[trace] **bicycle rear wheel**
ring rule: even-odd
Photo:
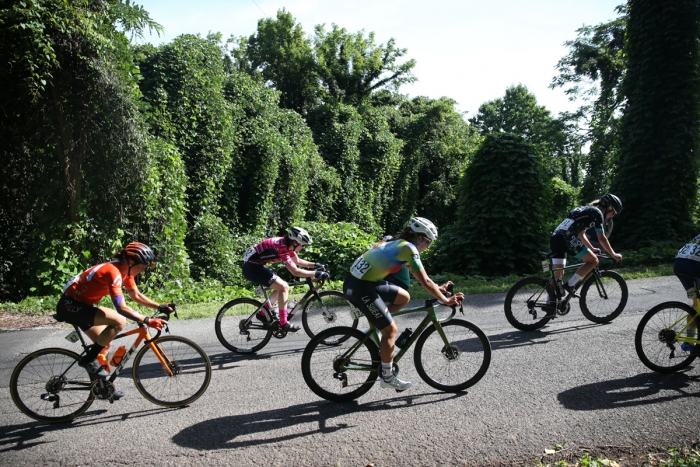
[[[311,296],[304,306],[302,314],[302,324],[308,336],[312,338],[323,330],[333,327],[346,326],[348,327],[357,328],[359,320],[351,317],[350,310],[354,307],[347,299],[343,293],[338,291],[329,290],[319,292],[320,301],[316,296]],[[339,342],[326,341],[324,345],[334,345]]]
[[[147,344],[142,347],[135,358],[132,371],[134,383],[141,394],[148,400],[155,404],[167,407],[178,407],[190,404],[196,400],[206,391],[211,379],[211,364],[205,352],[195,343],[185,338],[177,336],[164,336],[152,341],[154,345],[158,347],[167,364],[170,371],[163,365],[153,349]]]
[[[680,344],[676,340],[676,336],[686,325],[690,318],[695,318],[694,324],[699,322],[695,310],[687,304],[679,302],[665,302],[654,307],[643,316],[637,328],[635,335],[635,347],[638,355],[643,364],[652,370],[663,373],[671,373],[687,367],[697,357],[682,349]]]
[[[554,309],[549,316],[542,308],[547,305],[546,301],[548,294],[554,301],[556,296],[552,287],[545,279],[537,277],[530,277],[517,282],[508,292],[506,296],[504,305],[506,318],[512,326],[523,331],[533,331],[545,325],[551,320],[554,315]]]
[[[90,407],[94,400],[94,396],[91,391],[92,380],[87,370],[77,365],[77,360],[81,357],[76,353],[62,348],[49,348],[34,352],[23,358],[15,368],[10,378],[10,391],[13,402],[24,414],[36,420],[51,423],[67,422],[82,414]]]
[[[583,315],[592,322],[601,323],[609,322],[616,318],[622,312],[626,305],[628,297],[628,288],[626,282],[618,273],[611,271],[602,271],[600,274],[601,278],[600,283],[593,273],[583,285],[580,294],[580,305]]]
[[[229,350],[238,353],[251,353],[262,349],[271,339],[272,331],[267,324],[258,320],[254,315],[261,307],[262,303],[252,299],[244,298],[239,298],[226,303],[218,313],[215,322],[215,332],[220,343]]]
[[[414,359],[417,372],[425,382],[436,389],[448,392],[458,392],[474,385],[484,376],[489,367],[491,359],[491,348],[489,340],[482,330],[474,324],[464,320],[454,319],[441,325],[449,344],[444,343],[434,324],[429,327],[419,336],[414,353]]]
[[[346,402],[357,398],[369,391],[378,377],[378,368],[380,364],[379,348],[370,338],[365,339],[366,335],[361,331],[348,327],[334,327],[321,332],[311,339],[304,350],[301,363],[303,376],[306,383],[313,392],[324,399],[336,402]],[[335,346],[329,347],[322,342],[326,340],[340,342]],[[348,362],[343,364],[353,346],[358,346],[352,353]]]

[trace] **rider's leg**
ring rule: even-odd
[[[110,344],[114,337],[122,331],[126,325],[126,319],[114,310],[104,307],[97,307],[94,318],[93,327],[89,329],[97,328],[93,333],[87,334],[96,343],[88,349],[84,358],[84,362],[90,362],[97,359],[97,355],[106,347]]]
[[[278,299],[280,315],[280,325],[283,326],[287,323],[287,311],[286,309],[289,291],[289,284],[280,278],[278,276],[273,283],[269,287],[273,289],[273,295],[276,291],[278,294]]]
[[[398,292],[395,298],[392,303],[388,305],[388,309],[390,313],[396,312],[404,308],[409,301],[410,297],[409,293],[405,290],[401,288],[398,288]]]
[[[584,277],[596,267],[599,263],[597,256],[592,252],[587,250],[587,253],[581,257],[577,256],[577,257],[582,260],[586,262],[578,268],[573,276],[569,280],[567,284],[572,288]]]

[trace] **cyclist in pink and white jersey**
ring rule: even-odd
[[[292,275],[296,277],[315,277],[321,279],[329,279],[329,274],[319,269],[325,269],[325,265],[306,261],[300,258],[297,253],[312,241],[307,231],[298,227],[292,227],[284,237],[269,238],[247,249],[244,255],[242,271],[245,278],[259,285],[270,287],[273,291],[269,298],[269,304],[279,302],[279,326],[288,332],[296,332],[301,328],[287,321],[287,303],[289,292],[289,284],[264,265],[271,262],[283,262]],[[261,321],[267,323],[267,317],[260,313],[255,316]],[[313,271],[301,269],[297,266],[310,268],[314,266],[317,270]]]

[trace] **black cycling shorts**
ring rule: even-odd
[[[676,258],[674,262],[674,272],[681,282],[686,291],[694,289],[694,284],[692,279],[686,276],[690,276],[696,278],[700,278],[700,262],[691,259],[681,258]]]
[[[371,323],[380,331],[391,324],[393,320],[385,302],[393,302],[396,298],[399,292],[399,287],[395,285],[383,280],[375,282],[360,280],[349,274],[344,280],[343,289],[344,293],[350,302],[360,309]]]
[[[278,277],[272,270],[262,265],[248,262],[243,262],[242,271],[244,277],[252,282],[256,283],[256,284],[268,287],[275,282]]]
[[[588,254],[590,250],[588,248],[576,235],[570,234],[568,235],[557,230],[550,238],[550,247],[552,251],[552,258],[566,258],[568,253],[574,255],[577,259],[581,259]]]
[[[64,294],[59,301],[56,307],[56,317],[58,321],[65,322],[78,326],[81,330],[86,331],[94,326],[94,321],[98,308],[96,305],[88,305],[77,301],[68,295]]]

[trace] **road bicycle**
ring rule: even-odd
[[[525,331],[532,331],[542,327],[555,317],[565,315],[570,312],[573,295],[564,293],[561,279],[556,281],[556,290],[552,285],[555,271],[578,269],[582,263],[575,264],[560,268],[555,268],[552,263],[552,252],[539,252],[545,259],[542,263],[543,271],[548,274],[543,277],[536,276],[523,279],[511,287],[506,296],[504,307],[506,318],[513,327]],[[616,272],[596,266],[593,270],[578,282],[574,290],[580,289],[579,305],[584,316],[591,321],[597,323],[606,323],[612,321],[623,311],[628,299],[628,288],[624,279]],[[607,255],[597,255],[599,259],[610,259]]]
[[[491,347],[487,336],[477,325],[462,319],[453,319],[458,308],[452,306],[452,312],[447,318],[439,319],[436,310],[437,298],[426,299],[425,305],[394,312],[392,317],[421,312],[427,312],[426,316],[394,356],[393,369],[396,375],[399,371],[398,363],[415,342],[414,361],[418,374],[431,387],[447,392],[459,392],[477,383],[487,372],[491,359]],[[377,379],[381,362],[379,348],[381,336],[372,323],[364,332],[352,327],[337,327],[324,330],[310,340],[303,353],[301,364],[304,380],[313,392],[324,399],[337,402],[346,402],[357,398],[369,391]],[[362,313],[359,309],[353,308],[355,317]],[[336,345],[326,345],[330,340]],[[464,314],[461,304],[459,311]]]
[[[137,328],[120,334],[112,342],[135,334],[136,340],[107,378],[103,378],[93,375],[86,369],[78,365],[78,360],[84,356],[89,346],[78,326],[65,338],[73,343],[80,341],[84,351],[80,354],[61,348],[48,348],[36,351],[23,358],[15,368],[10,378],[10,389],[12,400],[23,413],[36,420],[51,423],[67,422],[84,413],[96,399],[114,401],[115,386],[114,382],[139,345],[144,344],[135,356],[132,371],[134,384],[143,397],[155,404],[167,407],[179,407],[188,405],[197,400],[207,390],[211,377],[211,366],[208,356],[197,344],[185,338],[171,335],[160,337],[161,330],[152,338],[146,325],[140,323]],[[169,318],[169,314],[156,312],[153,317]],[[169,334],[169,325],[164,330]]]
[[[644,365],[654,371],[664,373],[671,373],[683,369],[690,365],[697,356],[694,351],[700,343],[700,339],[686,335],[686,330],[694,328],[693,334],[697,334],[698,315],[693,307],[681,302],[671,301],[656,305],[643,316],[637,328],[635,335],[635,348],[638,356]],[[688,298],[694,298],[700,296],[700,290],[697,278],[691,276],[683,275],[692,279],[694,287],[689,290]]]
[[[215,322],[216,335],[222,345],[233,352],[242,353],[251,353],[262,349],[273,337],[281,339],[287,336],[287,331],[279,327],[279,322],[273,314],[269,296],[270,288],[258,287],[255,294],[264,297],[264,301],[248,298],[239,298],[226,303],[218,312]],[[358,319],[351,317],[349,310],[353,307],[342,292],[333,290],[320,290],[325,281],[311,278],[304,278],[289,283],[290,288],[306,285],[308,290],[301,300],[288,312],[288,320],[291,321],[295,314],[301,310],[303,328],[309,337],[313,337],[326,328],[333,326],[349,326],[354,328],[358,327]],[[262,310],[266,317],[266,322],[260,321],[255,315]],[[264,303],[268,303],[269,310],[264,307]]]

